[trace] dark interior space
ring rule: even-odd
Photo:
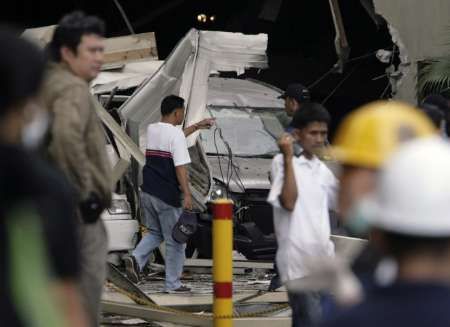
[[[153,0],[144,2],[119,0],[136,33],[155,31],[160,59],[164,59],[190,28],[248,33],[267,33],[269,37],[268,52],[270,69],[263,71],[248,71],[244,77],[252,77],[284,89],[289,82],[299,82],[309,86],[315,84],[311,89],[315,101],[324,102],[334,118],[332,131],[345,113],[364,103],[389,96],[388,81],[384,75],[386,66],[378,61],[375,56],[375,51],[382,48],[392,50],[392,42],[386,26],[378,27],[358,0],[339,1],[340,7],[349,45],[351,49],[349,59],[342,73],[328,73],[337,60],[334,44],[335,30],[328,0],[307,1],[303,0],[250,0],[246,1],[228,0],[207,1],[203,0]],[[55,24],[64,13],[77,9],[102,17],[107,23],[108,36],[113,36],[130,34],[114,0],[90,1],[81,0],[73,1],[55,2],[47,0],[29,1],[20,0],[3,4],[0,16],[2,23],[14,24],[20,28],[42,26]],[[202,13],[207,17],[206,22],[199,22],[196,17]]]

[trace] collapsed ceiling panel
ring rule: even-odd
[[[189,125],[202,119],[206,108],[208,87],[208,77],[212,71],[235,71],[242,74],[247,67],[266,68],[267,64],[266,50],[267,46],[267,35],[263,34],[253,35],[246,35],[238,33],[207,31],[199,31],[195,29],[191,29],[184,38],[180,41],[159,70],[138,89],[133,95],[120,109],[121,116],[127,121],[132,136],[138,143],[140,131],[147,125],[160,119],[160,101],[169,94],[177,94],[185,99],[187,111],[185,124]],[[189,147],[194,144],[198,133],[194,133],[188,140]]]

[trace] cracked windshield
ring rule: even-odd
[[[277,137],[283,133],[284,128],[280,121],[283,121],[284,111],[279,109],[260,109],[238,108],[208,108],[206,116],[216,118],[216,127],[209,130],[202,130],[200,138],[206,153],[213,155],[217,154],[224,155],[228,155],[228,151],[224,141],[225,140],[229,145],[233,155],[243,157],[265,157],[270,158],[279,152],[277,144]]]

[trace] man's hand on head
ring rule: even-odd
[[[279,138],[278,143],[278,145],[282,154],[283,154],[285,158],[292,158],[294,154],[293,143],[294,145],[294,139],[291,134],[287,133],[285,133]]]

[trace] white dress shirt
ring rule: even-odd
[[[329,209],[335,209],[338,181],[328,167],[315,156],[309,161],[305,156],[293,157],[293,168],[298,192],[298,196],[292,212],[284,209],[279,200],[283,184],[284,174],[284,161],[282,153],[273,158],[272,167],[272,185],[267,201],[272,204],[274,215],[274,225],[278,246],[276,260],[280,275],[283,282],[308,275],[308,268],[304,261],[309,258],[313,258],[334,256],[334,246],[330,239]]]

